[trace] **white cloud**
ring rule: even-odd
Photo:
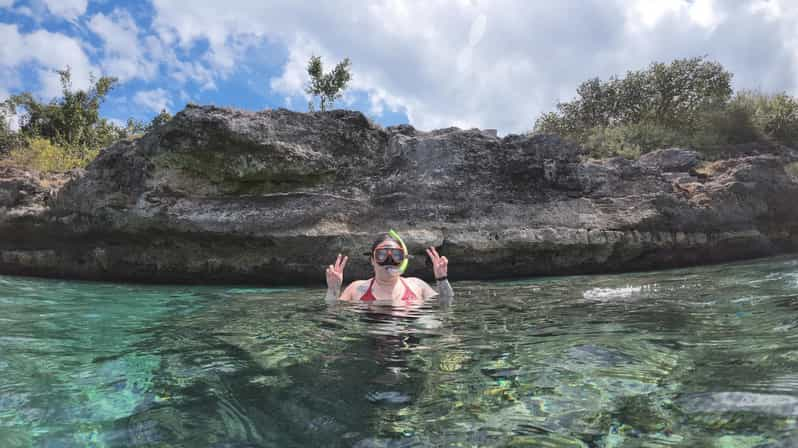
[[[11,8],[13,5],[15,0],[0,0],[0,8]]]
[[[9,111],[5,109],[1,104],[0,107],[0,120],[4,120],[6,128],[12,131],[18,131],[20,127],[19,118],[18,114],[13,114]]]
[[[488,2],[455,0],[447,2],[395,1],[315,3],[293,2],[278,7],[241,0],[228,0],[220,14],[215,0],[196,0],[189,5],[175,0],[155,0],[154,26],[164,41],[170,40],[187,49],[199,42],[208,43],[209,51],[201,65],[190,67],[195,73],[205,68],[213,72],[244,62],[236,46],[242,40],[267,37],[286,45],[289,54],[281,74],[270,81],[270,87],[285,96],[287,105],[304,96],[305,66],[310,53],[322,56],[328,67],[347,55],[353,62],[353,89],[368,93],[372,113],[382,112],[385,107],[405,111],[414,125],[426,129],[460,123],[467,127],[477,126],[517,132],[529,129],[540,113],[552,109],[558,100],[570,100],[579,82],[598,75],[602,78],[647,66],[652,61],[707,55],[734,72],[736,86],[794,91],[798,85],[798,20],[795,13],[798,4],[787,0],[753,3],[730,0],[619,0],[565,1],[554,4],[505,0]]]
[[[711,30],[724,20],[723,13],[724,7],[714,0],[693,0],[689,2],[682,0],[659,0],[655,1],[645,0],[630,0],[629,8],[626,10],[627,16],[632,19],[628,22],[629,27],[639,30],[641,26],[647,28],[654,28],[662,21],[677,16],[683,23],[697,25],[703,28]]]
[[[25,3],[35,11],[48,11],[85,26],[102,40],[97,66],[122,80],[156,80],[161,63],[176,88],[141,91],[134,97],[136,104],[156,112],[172,104],[166,92],[179,92],[192,82],[204,90],[215,89],[220,81],[250,64],[251,51],[264,45],[285,47],[286,59],[267,87],[284,97],[285,104],[305,109],[306,62],[312,53],[322,56],[327,69],[346,56],[353,60],[351,92],[338,105],[346,107],[353,99],[367,97],[370,114],[381,114],[388,110],[405,112],[413,125],[425,129],[450,126],[497,128],[503,133],[527,131],[541,112],[552,110],[557,101],[571,99],[580,81],[596,76],[604,78],[647,66],[650,62],[705,55],[733,71],[735,86],[798,94],[798,4],[792,0],[567,0],[551,3],[504,0],[453,0],[436,2],[380,0],[364,3],[347,0],[332,2],[286,2],[277,7],[272,3],[226,0],[221,8],[217,0],[153,0],[152,29],[147,29],[124,10],[85,17],[86,0],[37,0]],[[93,68],[85,52],[92,46],[61,34],[42,31],[24,35],[13,25],[0,25],[0,90],[15,91],[21,80],[3,75],[31,62],[45,92],[52,94],[58,86],[52,70],[71,64],[77,87]],[[11,0],[0,0],[0,5],[13,6]],[[199,57],[197,48],[207,48]]]
[[[11,92],[17,90],[22,85],[22,81],[17,71],[13,68],[9,66],[4,66],[0,62],[0,101],[1,101],[10,96]]]
[[[8,91],[1,87],[0,88],[0,120],[4,120],[6,128],[16,132],[19,128],[19,118],[17,114],[11,112],[3,103],[7,99],[9,98],[10,94]]]
[[[120,128],[125,128],[127,125],[127,121],[125,120],[120,119],[116,118],[108,118],[107,121],[112,124]]]
[[[307,74],[306,69],[309,58],[314,55],[321,56],[324,60],[324,55],[320,55],[318,50],[319,46],[299,37],[298,42],[294,42],[290,47],[290,51],[287,63],[284,65],[282,76],[271,78],[270,83],[271,89],[289,96],[296,95],[304,95],[304,89],[307,78]]]
[[[16,114],[12,114],[8,116],[7,121],[7,125],[9,130],[14,132],[19,131],[20,127],[20,125],[19,116]]]
[[[109,52],[127,56],[134,56],[138,55],[138,28],[134,20],[127,11],[117,9],[109,16],[99,13],[91,17],[88,24],[90,30],[102,38],[105,44],[105,50]]]
[[[166,90],[159,88],[153,90],[137,92],[134,97],[134,101],[136,104],[146,108],[151,111],[158,113],[162,110],[170,110],[172,102],[170,99]]]
[[[782,0],[755,0],[750,3],[751,12],[756,13],[762,13],[769,17],[772,20],[776,20],[782,15],[782,11],[781,6]]]
[[[88,0],[43,0],[43,1],[47,8],[52,14],[63,18],[70,21],[73,21],[84,14],[87,8]]]
[[[157,74],[158,64],[146,57],[143,49],[152,48],[159,52],[158,56],[163,56],[161,47],[156,47],[158,40],[151,36],[145,48],[139,44],[139,30],[134,19],[127,11],[118,9],[109,16],[99,13],[91,17],[88,23],[88,28],[102,39],[104,56],[101,65],[105,74],[118,77],[121,82],[137,78],[145,80],[152,80]]]
[[[73,87],[77,89],[87,89],[90,84],[90,74],[98,72],[92,66],[79,41],[59,33],[53,33],[43,30],[35,31],[29,34],[20,33],[16,25],[0,24],[0,42],[4,43],[0,48],[0,73],[7,71],[15,72],[21,65],[31,63],[35,65],[40,85],[38,93],[48,100],[61,94],[61,88],[58,75],[54,72],[69,66],[71,70]],[[15,80],[2,77],[0,81],[0,88],[10,90],[17,87]]]

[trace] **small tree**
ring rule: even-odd
[[[584,82],[577,88],[577,99],[557,105],[558,112],[545,114],[536,121],[535,131],[562,133],[581,141],[592,128],[647,123],[693,131],[702,113],[720,108],[728,102],[732,94],[731,83],[732,75],[716,62],[707,61],[703,58],[676,59],[670,63],[652,63],[647,69],[640,71],[631,71],[623,78],[612,77],[606,82],[596,78]]]
[[[351,74],[349,70],[351,65],[350,60],[347,58],[337,64],[331,73],[324,74],[322,65],[321,58],[317,56],[311,56],[307,68],[308,73],[310,77],[310,82],[305,91],[308,95],[319,96],[320,108],[322,112],[326,111],[328,104],[332,104],[335,100],[341,98],[344,90],[351,79]],[[308,103],[308,109],[312,112],[314,109],[313,99]]]
[[[144,134],[148,129],[148,125],[141,121],[131,117],[126,120],[125,128],[123,130],[125,137],[131,137],[137,135]]]
[[[164,124],[172,119],[172,115],[163,108],[160,113],[152,119],[148,126],[147,125],[147,130],[151,130],[160,126]]]
[[[111,77],[102,77],[96,80],[92,78],[92,85],[89,91],[72,89],[70,68],[58,71],[62,87],[62,97],[53,100],[47,104],[39,102],[31,93],[26,92],[10,97],[9,104],[15,113],[18,106],[24,108],[25,114],[22,116],[20,130],[25,137],[42,137],[48,139],[55,144],[81,152],[109,144],[112,136],[105,132],[99,132],[108,125],[99,115],[99,109],[106,96],[116,85],[118,79]]]

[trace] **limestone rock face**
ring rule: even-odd
[[[694,151],[674,148],[651,152],[635,162],[620,158],[598,161],[587,159],[581,149],[552,136],[496,136],[495,132],[452,128],[423,132],[406,125],[382,129],[357,112],[298,113],[282,110],[247,112],[191,105],[167,123],[136,140],[122,141],[108,148],[83,172],[72,173],[66,185],[0,170],[0,273],[151,282],[242,282],[266,284],[324,283],[323,270],[340,252],[350,255],[345,282],[371,275],[366,253],[375,234],[394,228],[403,235],[413,256],[407,275],[432,276],[423,248],[433,244],[451,259],[450,275],[454,280],[647,269],[731,260],[791,251],[798,247],[798,183],[785,172],[785,165],[798,160],[798,153],[788,148],[761,150],[726,148],[727,157],[708,162]]]
[[[648,153],[641,156],[638,162],[641,166],[654,169],[660,172],[686,172],[696,167],[700,161],[700,157],[697,152],[678,148],[670,148]]]

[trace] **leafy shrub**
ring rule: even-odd
[[[769,95],[754,91],[741,91],[731,100],[731,105],[744,110],[749,114],[754,125],[761,135],[774,141],[790,146],[798,145],[798,100],[783,93]]]
[[[623,78],[612,77],[607,82],[596,78],[583,82],[577,89],[577,98],[572,101],[557,104],[557,112],[543,115],[535,124],[535,131],[546,133],[552,132],[580,140],[588,136],[587,130],[599,127],[618,126],[642,123],[653,123],[675,129],[694,129],[701,112],[724,105],[732,95],[731,76],[719,63],[706,61],[702,58],[677,59],[668,64],[655,62],[643,71],[631,71]]]
[[[753,121],[751,114],[745,107],[735,103],[731,103],[721,108],[705,111],[699,115],[696,128],[688,138],[687,145],[699,150],[712,146],[744,143],[756,141],[762,139],[762,134]]]
[[[620,156],[631,159],[636,159],[641,155],[654,149],[685,145],[685,138],[678,133],[666,127],[651,123],[639,123],[618,126],[595,128],[587,135],[584,145],[589,151],[590,156],[597,158]]]
[[[16,166],[41,172],[61,172],[84,167],[97,156],[99,150],[88,148],[75,149],[58,146],[43,138],[31,138],[26,145],[18,148],[12,149],[9,154],[9,159]]]
[[[59,72],[62,89],[62,96],[48,103],[40,102],[29,92],[13,95],[7,102],[13,112],[17,112],[17,107],[24,110],[20,120],[20,133],[29,138],[45,137],[56,145],[80,151],[84,149],[93,151],[108,145],[120,137],[115,127],[99,116],[99,109],[108,94],[117,83],[117,78],[103,77],[93,81],[89,90],[72,90],[70,69],[66,69]],[[79,156],[84,158],[88,154]]]
[[[709,154],[725,146],[756,142],[777,143],[798,148],[798,100],[783,93],[771,95],[753,91],[741,91],[732,96],[730,81],[732,76],[720,64],[706,61],[701,58],[675,60],[669,64],[653,63],[645,70],[628,72],[624,78],[611,78],[605,82],[597,78],[586,81],[578,87],[576,100],[557,104],[557,111],[543,114],[536,120],[534,131],[538,133],[554,133],[587,148],[593,157],[622,156],[632,158],[653,150],[671,146],[686,146]]]
[[[104,77],[94,80],[89,90],[73,90],[71,82],[71,74],[68,67],[59,72],[63,95],[47,103],[42,102],[29,92],[14,95],[0,104],[0,157],[9,159],[7,163],[41,171],[61,171],[83,166],[95,158],[101,149],[121,139],[138,137],[170,120],[172,116],[164,110],[147,124],[129,118],[126,126],[118,126],[99,115],[100,106],[117,83],[116,78]],[[18,131],[11,131],[6,120],[15,113],[18,117],[20,126]]]
[[[793,177],[797,182],[798,180],[798,162],[795,162],[785,165],[785,169],[789,175]]]
[[[307,71],[310,77],[310,82],[306,87],[304,92],[314,97],[319,96],[320,111],[324,112],[337,99],[342,98],[344,90],[350,81],[352,76],[350,71],[351,61],[347,58],[337,64],[331,72],[324,74],[321,57],[312,55],[307,66]],[[313,112],[315,107],[312,99],[308,104],[309,111]]]

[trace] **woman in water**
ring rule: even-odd
[[[453,298],[453,290],[447,279],[448,261],[445,256],[440,256],[434,247],[429,247],[426,251],[432,262],[437,291],[424,281],[416,277],[405,278],[401,277],[407,264],[408,254],[406,247],[396,232],[392,231],[387,234],[380,235],[371,247],[370,260],[374,270],[374,275],[371,279],[353,281],[341,294],[341,287],[343,283],[343,273],[348,257],[339,254],[335,263],[326,269],[326,278],[328,287],[325,299],[329,304],[337,300],[370,302],[382,305],[404,305],[418,303],[437,295],[441,304],[450,304]]]

